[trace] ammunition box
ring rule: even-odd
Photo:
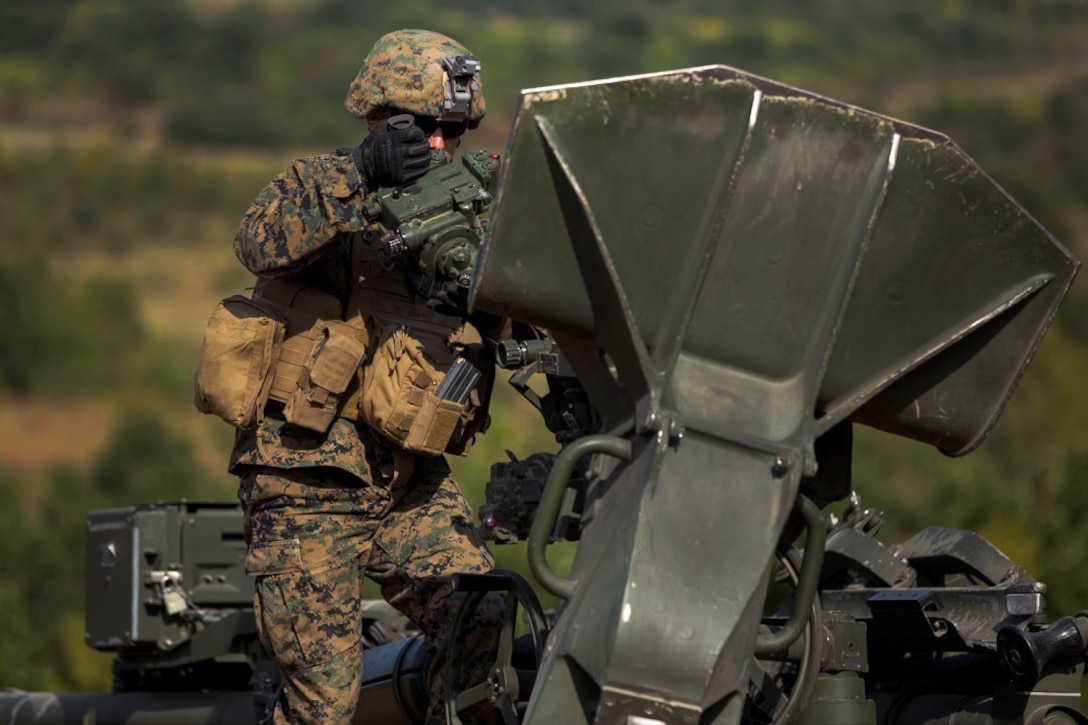
[[[193,632],[223,615],[223,611],[252,607],[253,583],[244,570],[245,552],[241,510],[239,504],[178,502],[160,503],[92,512],[87,519],[86,552],[86,644],[103,651],[168,650],[190,637]]]

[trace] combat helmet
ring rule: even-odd
[[[371,111],[385,106],[444,121],[467,121],[468,128],[476,128],[485,113],[485,103],[479,78],[480,64],[464,46],[448,37],[432,31],[416,29],[404,29],[391,32],[381,37],[370,50],[349,89],[344,105],[354,117],[365,119]]]

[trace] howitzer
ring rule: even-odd
[[[1077,722],[1082,651],[1048,666],[1064,685],[1012,686],[999,664],[997,632],[1041,630],[1043,588],[985,542],[958,532],[924,532],[895,554],[852,525],[830,540],[814,505],[849,496],[849,427],[857,422],[934,445],[953,456],[973,451],[990,431],[1078,269],[1078,262],[945,136],[721,66],[526,91],[517,112],[490,229],[478,260],[472,303],[547,328],[601,419],[599,429],[562,449],[544,486],[529,538],[530,563],[544,587],[565,600],[524,712],[525,722],[942,722],[970,711],[986,722],[1071,718]],[[579,545],[568,576],[551,569],[544,552],[568,480],[581,464],[589,481],[580,516]],[[765,618],[763,608],[776,560],[796,580],[793,606],[780,621]],[[806,530],[803,558],[781,549]],[[513,271],[533,269],[531,286]],[[635,151],[653,148],[652,162]]]
[[[1088,614],[1046,621],[1044,585],[975,533],[930,527],[893,548],[877,540],[882,516],[862,506],[850,477],[851,427],[859,423],[934,445],[950,455],[968,454],[989,434],[1074,277],[1080,264],[945,136],[721,66],[531,90],[521,96],[490,222],[476,261],[469,302],[476,308],[546,328],[548,344],[506,344],[501,353],[562,444],[559,453],[497,466],[483,516],[496,541],[527,539],[530,566],[541,586],[564,601],[558,612],[545,614],[532,587],[512,572],[457,580],[461,590],[504,592],[507,615],[494,668],[485,683],[451,683],[447,706],[451,723],[474,704],[493,704],[504,723],[837,723],[1084,723],[1079,689],[1088,639]],[[419,684],[420,654],[404,636],[366,650],[358,722],[410,722],[419,711],[408,694]],[[236,692],[256,716],[273,680],[255,657],[247,660],[258,686]],[[548,542],[566,538],[579,542],[569,573],[548,562]],[[79,695],[39,695],[59,713],[88,711]],[[16,722],[34,695],[0,697],[0,715]],[[478,596],[470,596],[452,628],[450,672],[455,671],[461,628]],[[172,722],[168,696],[140,692],[162,708],[146,714],[146,722]],[[525,380],[534,372],[548,376],[548,398],[532,393]],[[156,564],[161,588],[193,583]],[[831,521],[820,508],[842,498],[851,502],[840,519]],[[516,639],[519,612],[528,614],[529,633]],[[194,692],[195,701],[211,707],[217,694]],[[212,723],[216,715],[203,711],[191,721]]]

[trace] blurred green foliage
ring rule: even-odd
[[[334,113],[364,52],[381,33],[400,26],[434,27],[462,40],[483,60],[492,111],[506,115],[519,88],[709,63],[726,63],[792,83],[809,84],[866,106],[879,97],[888,78],[908,71],[916,79],[943,80],[948,70],[995,72],[1016,67],[1053,68],[1080,56],[1086,10],[1077,0],[949,0],[915,5],[845,2],[841,0],[794,0],[769,7],[751,0],[654,2],[545,0],[529,4],[505,0],[477,0],[452,7],[427,0],[410,5],[336,0],[267,3],[234,1],[213,5],[175,0],[8,0],[0,9],[0,91],[11,101],[60,94],[103,94],[120,103],[156,102],[165,106],[168,135],[175,141],[258,146],[325,144],[358,136],[358,127],[348,115]]]
[[[139,283],[119,272],[74,269],[90,252],[110,256],[202,238],[208,219],[236,220],[273,171],[228,162],[239,147],[264,150],[283,166],[295,148],[331,148],[356,142],[361,126],[340,108],[344,93],[365,51],[380,34],[398,27],[431,27],[460,39],[481,58],[490,116],[482,133],[501,134],[520,88],[711,63],[731,65],[941,130],[951,136],[1024,206],[1083,256],[1088,249],[1088,55],[1088,5],[1079,0],[941,0],[917,4],[792,0],[771,4],[750,0],[602,0],[593,4],[566,0],[465,0],[454,7],[436,2],[136,0],[6,0],[0,4],[0,129],[53,128],[61,138],[84,123],[113,125],[122,142],[14,150],[0,143],[0,309],[8,322],[0,349],[0,399],[89,396],[118,400],[121,413],[104,449],[90,466],[51,468],[42,492],[29,491],[19,474],[0,465],[0,611],[0,684],[36,689],[79,689],[106,685],[106,660],[83,647],[81,604],[71,593],[82,579],[83,518],[94,508],[181,497],[229,499],[230,482],[197,464],[192,435],[174,424],[192,415],[189,385],[195,340],[165,340],[141,317]],[[1088,508],[1088,389],[1080,382],[1088,359],[1088,304],[1076,286],[988,444],[972,456],[951,460],[911,442],[859,430],[854,474],[864,502],[888,512],[886,540],[895,541],[930,523],[977,529],[1051,586],[1049,601],[1054,617],[1088,607],[1088,579],[1083,570]],[[524,403],[502,395],[493,428],[470,457],[452,462],[473,504],[481,502],[489,465],[510,449],[520,456],[556,447]],[[124,141],[147,132],[140,120],[150,109],[159,140],[147,153]],[[499,548],[500,565],[523,567],[524,547]],[[559,568],[571,556],[568,548],[554,558]]]
[[[203,218],[216,213],[236,217],[265,179],[252,173],[214,169],[167,154],[152,158],[128,157],[97,147],[85,150],[56,149],[38,154],[0,154],[0,237],[7,241],[0,249],[0,306],[8,322],[9,334],[0,349],[0,389],[19,395],[66,395],[126,387],[167,390],[190,397],[191,359],[176,359],[145,331],[132,281],[115,272],[81,277],[71,270],[79,258],[96,251],[106,254],[163,243],[162,239],[198,239]]]
[[[62,466],[51,473],[49,495],[39,498],[36,506],[19,505],[26,497],[22,483],[0,471],[0,495],[6,503],[0,507],[0,548],[4,553],[4,576],[0,578],[0,602],[11,615],[0,618],[0,682],[10,685],[49,689],[107,689],[110,681],[109,658],[89,651],[83,643],[82,594],[85,564],[83,555],[85,523],[87,511],[166,499],[208,500],[222,498],[222,482],[211,478],[194,460],[192,442],[169,423],[161,413],[137,408],[120,419],[110,434],[106,448],[87,471]]]

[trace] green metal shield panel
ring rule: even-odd
[[[667,722],[739,722],[771,559],[804,477],[817,475],[816,440],[844,420],[861,422],[962,454],[979,443],[995,421],[1078,268],[1078,263],[945,136],[727,68],[717,66],[523,92],[487,235],[480,251],[470,302],[480,308],[547,327],[617,441],[631,441],[631,460],[603,469],[589,490],[578,549],[562,592],[568,599],[538,676],[525,722],[553,722],[583,715],[617,723],[636,716]]]
[[[661,74],[525,91],[517,114],[489,235],[482,249],[472,294],[475,305],[542,325],[552,330],[605,411],[626,418],[647,395],[697,429],[732,438],[786,441],[813,420],[818,433],[847,418],[963,453],[977,445],[991,428],[1077,270],[1078,262],[945,136],[718,65]]]

